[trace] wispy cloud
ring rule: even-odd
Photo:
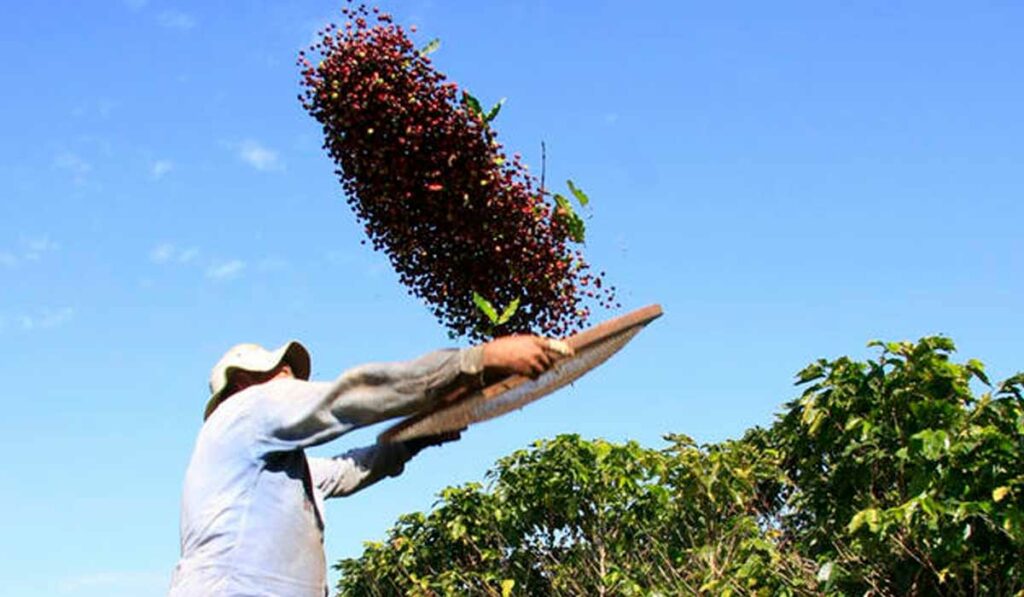
[[[15,250],[6,249],[0,250],[0,266],[11,268],[16,267],[26,262],[40,260],[45,255],[56,251],[60,248],[59,244],[53,241],[47,236],[33,237],[23,236],[20,240],[18,248]]]
[[[162,178],[174,169],[174,164],[169,160],[155,160],[150,167],[150,172],[153,179],[158,180]]]
[[[257,269],[262,272],[271,272],[285,270],[289,265],[289,261],[279,257],[269,256],[260,260],[257,265]]]
[[[108,595],[156,595],[165,593],[169,584],[169,578],[167,572],[127,571],[110,571],[78,575],[62,580],[59,585],[59,592],[65,594],[76,594],[84,592],[95,594],[100,591]]]
[[[375,252],[370,254],[349,252],[344,252],[333,250],[326,253],[325,257],[328,262],[334,265],[342,266],[356,271],[360,271],[364,274],[372,278],[377,278],[384,274],[389,268],[387,260],[380,254]]]
[[[282,170],[284,167],[279,155],[277,152],[266,147],[254,140],[249,139],[244,141],[238,145],[238,157],[257,170],[264,171]]]
[[[92,164],[87,161],[79,155],[72,152],[64,152],[55,156],[53,164],[57,169],[62,170],[70,174],[75,185],[82,185],[86,183],[89,174],[93,168]]]
[[[193,261],[199,254],[199,250],[193,247],[191,248],[183,249],[178,252],[177,259],[178,263],[188,263]]]
[[[38,260],[45,254],[57,251],[60,246],[46,235],[41,237],[22,237],[22,243],[24,250],[23,254],[24,259],[32,261]]]
[[[154,246],[149,252],[148,257],[151,262],[160,266],[177,265],[185,266],[189,271],[201,272],[205,279],[217,282],[237,278],[247,271],[262,273],[279,271],[287,268],[290,264],[286,259],[276,256],[268,256],[246,260],[236,257],[202,258],[203,252],[199,247],[183,247],[170,242],[163,242]]]
[[[108,119],[115,111],[121,102],[108,98],[101,98],[97,99],[85,99],[71,110],[71,115],[79,118]]]
[[[180,11],[170,10],[165,10],[158,17],[159,24],[165,28],[186,31],[192,29],[196,26],[196,22],[195,18],[188,14]]]
[[[354,262],[355,260],[352,253],[335,250],[330,250],[325,255],[326,260],[333,264],[346,264]]]
[[[168,243],[157,245],[150,253],[150,259],[156,263],[165,263],[171,260],[174,254],[175,250],[174,246]]]
[[[170,243],[161,243],[153,248],[150,252],[149,256],[151,261],[158,264],[171,263],[179,263],[184,264],[192,262],[199,254],[199,249],[195,247],[183,248],[179,248]]]
[[[63,325],[71,321],[74,315],[74,309],[70,307],[65,307],[57,309],[41,309],[38,313],[32,314],[23,314],[18,319],[20,326],[23,330],[29,331],[37,329],[52,329]]]
[[[214,280],[222,280],[229,279],[239,276],[246,266],[244,261],[237,259],[233,259],[228,261],[215,263],[206,269],[206,278]]]

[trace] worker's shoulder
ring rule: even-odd
[[[250,434],[255,432],[259,426],[262,413],[260,409],[260,393],[255,386],[235,394],[222,403],[205,422],[200,432],[200,442],[205,437],[209,441],[216,441],[216,438],[222,438]]]

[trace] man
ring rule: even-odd
[[[232,347],[212,369],[206,414],[185,477],[181,517],[181,558],[175,570],[170,591],[171,597],[322,597],[328,593],[323,538],[323,499],[351,494],[385,477],[401,474],[405,462],[426,447],[458,439],[457,433],[356,449],[334,458],[307,458],[303,449],[328,442],[358,427],[417,412],[432,405],[453,385],[490,372],[538,375],[568,348],[562,343],[533,336],[508,336],[469,349],[436,351],[409,362],[364,365],[345,372],[333,382],[310,382],[310,355],[299,342],[291,342],[272,352],[250,343]]]

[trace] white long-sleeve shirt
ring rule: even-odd
[[[399,475],[410,455],[402,444],[380,444],[347,452],[335,458],[307,458],[303,449],[330,441],[351,430],[389,418],[411,414],[430,405],[440,391],[461,373],[476,374],[482,369],[482,349],[437,351],[410,362],[365,365],[346,372],[333,382],[313,382],[283,378],[246,388],[222,403],[201,428],[185,477],[181,515],[181,557],[172,577],[170,597],[322,597],[327,594],[325,554],[323,548],[323,499],[351,494],[386,476]]]

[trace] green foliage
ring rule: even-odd
[[[576,186],[571,179],[566,181],[569,188],[572,193],[576,198],[582,207],[586,207],[589,203],[589,196]]]
[[[1019,375],[976,398],[971,385],[989,386],[982,363],[972,360],[960,365],[950,361],[954,342],[944,337],[929,337],[917,342],[871,343],[882,351],[874,362],[855,362],[847,358],[816,362],[799,373],[799,384],[805,387],[802,397],[786,405],[788,410],[773,430],[775,444],[785,456],[783,467],[789,479],[789,511],[781,521],[801,552],[823,564],[832,563],[832,585],[845,594],[1010,594],[1024,587],[1024,533],[1021,496],[1024,489],[1024,406]]]
[[[474,116],[477,116],[485,122],[489,123],[496,118],[506,100],[506,97],[500,100],[485,113],[478,99],[467,91],[463,91],[463,102]]]
[[[436,51],[440,48],[441,42],[440,38],[434,38],[426,45],[418,51],[421,56],[427,56],[432,53]]]
[[[367,543],[362,557],[339,562],[341,595],[821,595],[1024,595],[1024,374],[990,387],[981,362],[952,363],[953,342],[934,336],[915,343],[873,343],[881,353],[875,361],[819,360],[797,374],[803,392],[769,429],[751,428],[741,439],[700,446],[684,435],[669,435],[664,450],[566,436],[537,442],[500,460],[490,473],[488,486],[473,483],[443,490],[432,512],[402,516],[382,543]],[[990,389],[976,397],[971,385]]]
[[[499,313],[493,304],[480,294],[474,291],[472,295],[472,299],[477,308],[487,319],[489,323],[486,330],[486,335],[491,336],[495,335],[495,329],[505,324],[514,316],[520,305],[520,299],[517,298],[513,300]]]
[[[661,451],[646,449],[633,442],[620,445],[568,435],[537,443],[500,460],[490,474],[489,488],[474,484],[444,490],[431,513],[402,516],[383,543],[367,543],[363,556],[339,562],[341,595],[668,595],[701,593],[748,595],[813,595],[813,568],[798,558],[779,549],[777,530],[764,532],[762,507],[769,502],[759,492],[780,482],[777,454],[747,441],[700,447],[684,436],[670,436],[671,447]]]
[[[491,108],[484,116],[484,120],[489,123],[495,119],[499,113],[502,107],[506,100],[506,98],[502,98],[497,102]]]
[[[552,195],[556,205],[556,216],[563,224],[568,232],[568,238],[574,242],[581,243],[585,242],[585,223],[583,219],[576,211],[568,199],[563,195],[556,193]],[[581,207],[587,207],[590,201],[589,196],[574,184],[572,180],[567,180],[567,186]]]

